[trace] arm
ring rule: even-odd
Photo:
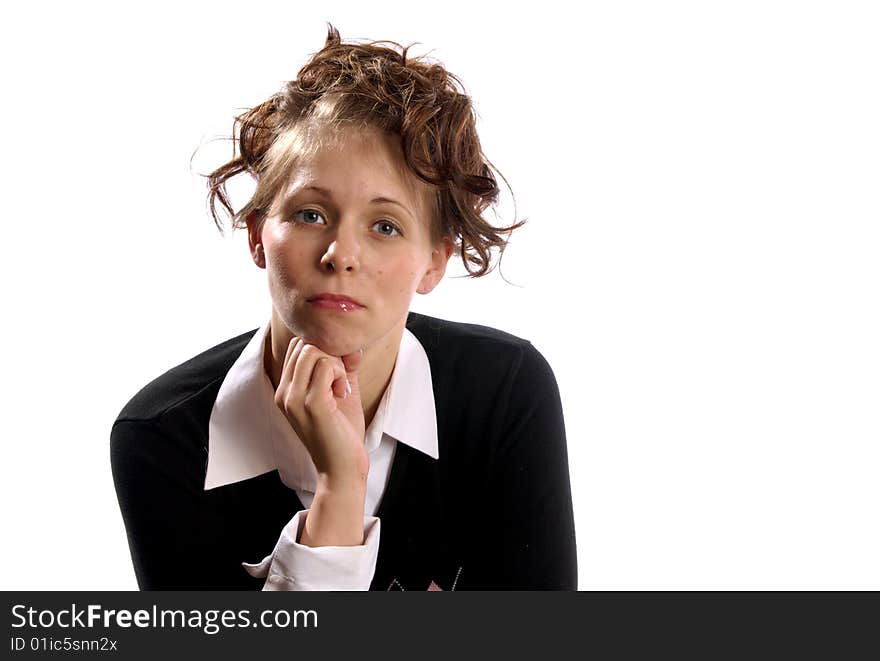
[[[226,533],[226,526],[222,513],[212,506],[203,491],[203,455],[198,448],[177,441],[157,424],[147,421],[121,420],[115,423],[111,432],[111,467],[138,585],[143,590],[196,589],[254,589],[254,581],[240,570],[232,541]]]
[[[380,523],[377,517],[363,517],[364,543],[359,546],[331,546],[309,547],[298,542],[309,510],[304,510],[297,513],[283,531],[272,553],[256,564],[241,563],[250,576],[266,579],[263,591],[296,591],[327,590],[364,591],[368,590],[374,574],[379,544]]]
[[[234,513],[222,506],[214,494],[203,490],[203,458],[197,450],[190,452],[184,443],[172,441],[172,435],[151,422],[123,420],[116,423],[111,431],[111,466],[138,584],[141,590],[217,589],[255,590],[367,590],[371,582],[378,552],[380,528],[378,518],[361,516],[362,546],[337,546],[309,547],[297,542],[309,510],[299,511],[283,529],[274,549],[262,562],[250,565],[242,562],[249,554],[241,549],[240,533],[228,532],[228,517],[240,518],[245,512]]]
[[[360,353],[339,358],[327,354],[298,338],[290,341],[274,399],[308,451],[317,471],[317,486],[311,509],[298,513],[286,527],[272,553],[257,564],[242,564],[252,576],[268,578],[263,590],[367,590],[373,577],[378,551],[380,529],[378,519],[364,516],[366,485],[369,463],[364,443],[364,421],[357,371],[360,361]]]
[[[266,582],[253,580],[242,568],[242,561],[253,557],[254,540],[248,532],[243,540],[240,522],[250,513],[231,509],[238,500],[204,490],[204,450],[181,429],[165,428],[156,420],[119,419],[111,432],[111,465],[139,587],[143,589],[257,589]],[[310,516],[299,516],[299,523],[307,522],[314,532],[308,539],[295,538],[304,532],[298,523],[292,538],[287,523],[270,558],[278,557],[282,573],[292,577],[290,566],[297,566],[299,585],[309,585],[316,589],[356,589],[353,585],[369,585],[378,547],[379,528],[364,518],[363,491],[358,488],[368,469],[365,465],[353,481],[322,479]],[[351,567],[368,567],[368,575],[352,583],[321,579],[321,571],[312,571],[332,558]],[[357,466],[358,453],[327,452],[319,457],[322,477],[352,474],[338,469]],[[315,372],[317,379],[334,375],[324,360]],[[347,555],[334,551],[334,546],[351,546]],[[354,449],[364,453],[361,433]],[[358,397],[347,397],[351,403],[358,398],[355,409],[362,418]],[[344,569],[330,574],[343,576]],[[333,423],[332,416],[322,419]],[[356,389],[356,375],[351,376]]]
[[[577,590],[577,563],[573,511],[571,497],[564,421],[558,389],[552,370],[543,357],[531,344],[525,343],[520,364],[512,372],[507,410],[494,454],[489,483],[491,526],[487,533],[492,556],[483,559],[490,582],[501,589],[556,590]]]
[[[275,396],[275,401],[308,451],[317,472],[317,487],[312,509],[302,532],[302,543],[309,546],[355,546],[363,543],[363,516],[369,461],[364,445],[365,427],[357,370],[360,364],[361,354],[357,353],[341,358],[328,355],[316,347],[294,337],[289,344]]]

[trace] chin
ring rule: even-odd
[[[305,337],[306,343],[313,344],[329,355],[341,357],[359,350],[364,345],[347,340],[334,338],[325,339],[321,338],[312,339]]]
[[[314,345],[327,354],[340,357],[357,351],[366,345],[365,339],[360,332],[353,332],[349,329],[335,328],[317,328],[310,325],[302,327],[302,331],[298,334],[306,343]]]

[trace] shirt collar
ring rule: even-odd
[[[220,387],[210,416],[208,461],[204,488],[206,490],[248,479],[277,469],[283,482],[292,489],[315,490],[316,474],[311,458],[282,412],[274,403],[274,389],[264,369],[264,348],[269,326],[268,321],[251,339],[230,369]],[[388,386],[365,436],[367,451],[373,453],[385,435],[437,459],[439,455],[435,406],[429,361],[423,346],[408,329],[404,330],[394,369]]]

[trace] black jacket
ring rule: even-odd
[[[563,417],[557,385],[549,365],[529,342],[491,328],[447,321],[411,313],[406,326],[424,346],[430,364],[437,416],[439,455],[437,460],[398,442],[387,487],[376,514],[381,521],[380,548],[371,590],[425,590],[431,581],[449,590],[458,574],[456,589],[577,589],[577,575],[574,528]],[[282,483],[277,471],[207,491],[203,490],[208,453],[208,423],[216,395],[226,374],[256,330],[228,340],[166,372],[137,393],[122,410],[111,430],[111,466],[139,586],[144,589],[261,589],[265,579],[250,577],[240,562],[257,562],[272,551],[284,526],[302,506],[295,492]]]

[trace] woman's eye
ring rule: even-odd
[[[305,209],[294,214],[293,218],[296,219],[305,224],[327,224],[323,216],[320,212],[310,209]]]
[[[387,236],[391,236],[400,235],[400,232],[395,225],[387,221],[379,221],[372,226],[381,234]]]

